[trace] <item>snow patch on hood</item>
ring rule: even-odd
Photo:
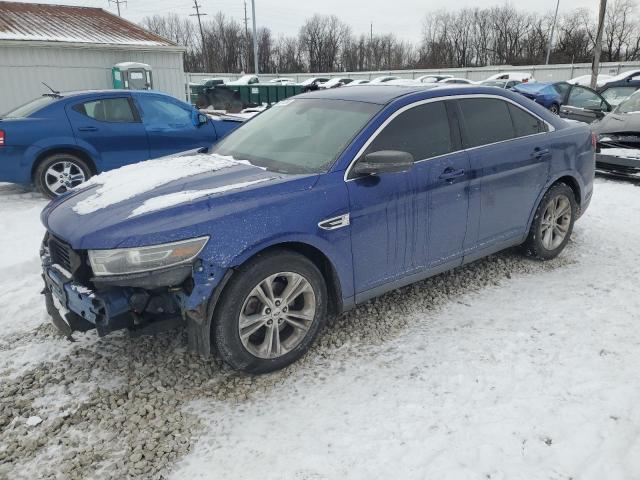
[[[170,156],[129,165],[97,175],[78,187],[82,189],[93,186],[99,186],[92,195],[80,201],[73,207],[73,211],[80,215],[85,215],[124,201],[149,191],[178,179],[248,163],[249,162],[236,160],[232,157],[213,154],[198,154],[186,156]]]
[[[241,189],[263,182],[271,180],[276,177],[270,178],[263,178],[251,181],[243,182],[224,186],[210,189],[198,190],[191,190],[172,193],[151,198],[147,200],[141,205],[133,210],[128,218],[171,207],[179,204],[191,202],[200,198],[233,190]]]

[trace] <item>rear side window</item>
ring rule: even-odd
[[[454,148],[445,104],[441,101],[417,106],[402,113],[392,120],[374,140],[368,148],[366,153],[384,150],[396,150],[411,153],[416,161],[441,155],[452,152]]]
[[[521,137],[535,134],[543,132],[547,130],[545,124],[537,118],[518,107],[512,104],[508,103],[508,107],[515,130],[516,137]]]
[[[507,102],[498,99],[480,98],[474,98],[472,99],[461,99],[459,103],[463,116],[466,134],[465,145],[468,148],[489,144],[511,139],[515,137],[515,133],[508,107]]]
[[[86,102],[76,105],[73,109],[97,121],[110,122],[136,122],[135,116],[128,98],[109,98]]]

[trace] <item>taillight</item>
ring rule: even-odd
[[[5,142],[5,132],[2,130],[0,130],[0,146],[4,146]]]
[[[592,145],[595,150],[597,146],[597,134],[592,132]]]

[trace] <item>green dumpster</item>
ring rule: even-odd
[[[247,106],[251,105],[272,104],[301,93],[303,88],[302,85],[294,84],[285,85],[269,84],[254,84],[250,85],[227,85],[227,87],[239,93],[241,101]]]

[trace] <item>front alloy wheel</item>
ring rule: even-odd
[[[239,316],[239,333],[243,346],[253,355],[260,358],[277,358],[291,351],[303,341],[315,317],[316,307],[316,301],[314,292],[308,280],[301,275],[293,272],[279,272],[266,278],[256,286],[245,300]]]
[[[224,289],[212,317],[212,338],[214,347],[221,358],[235,369],[251,373],[264,373],[280,369],[294,362],[307,351],[326,321],[327,301],[327,289],[323,275],[315,264],[305,256],[289,250],[279,250],[259,254],[237,269]]]

